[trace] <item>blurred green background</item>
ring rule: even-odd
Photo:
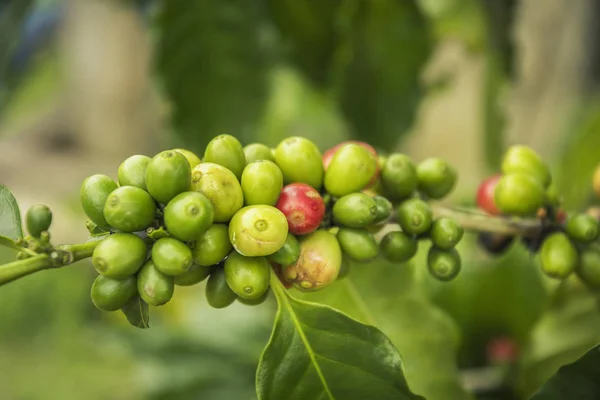
[[[447,202],[470,207],[479,181],[497,170],[503,149],[515,142],[530,145],[549,162],[568,209],[580,209],[592,203],[590,177],[600,158],[599,50],[600,5],[592,0],[319,0],[191,1],[12,0],[0,3],[0,182],[13,190],[23,210],[35,203],[46,203],[54,209],[53,236],[56,242],[84,242],[87,233],[78,200],[79,185],[86,176],[99,172],[115,177],[119,163],[131,154],[153,154],[165,148],[183,146],[202,154],[205,144],[218,133],[234,134],[245,144],[257,141],[273,146],[286,136],[299,135],[313,139],[322,150],[348,138],[365,140],[384,152],[403,151],[418,161],[430,156],[444,157],[458,168],[461,181]],[[332,305],[383,330],[401,351],[410,387],[431,399],[526,398],[560,367],[600,342],[600,317],[595,298],[575,279],[559,285],[541,276],[536,260],[516,242],[505,255],[493,259],[478,248],[474,237],[468,236],[462,245],[463,272],[453,283],[435,283],[426,272],[423,254],[410,264],[394,265],[380,261],[352,267],[351,275],[326,291],[298,296]],[[255,399],[254,373],[261,350],[268,339],[275,308],[273,299],[260,308],[236,304],[224,310],[212,310],[205,302],[202,287],[178,288],[174,301],[151,312],[151,330],[142,331],[129,327],[123,317],[95,310],[88,296],[95,273],[88,263],[43,273],[0,288],[0,396],[1,400],[74,399]],[[487,343],[501,336],[517,342],[520,359],[507,380],[488,373]],[[2,261],[15,256],[4,251]]]

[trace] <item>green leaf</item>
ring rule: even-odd
[[[595,347],[576,362],[562,367],[555,376],[550,379],[531,399],[534,400],[562,400],[567,398],[571,398],[579,400],[595,400],[600,398],[600,380],[597,379],[600,375],[600,347]]]
[[[21,216],[18,204],[12,192],[4,185],[0,184],[0,235],[13,239],[17,239],[23,237],[21,222]]]
[[[0,236],[0,246],[2,246],[16,250],[19,250],[19,252],[22,248],[16,244],[16,242],[10,238],[4,236]]]
[[[149,305],[138,296],[136,296],[131,300],[130,300],[126,306],[121,309],[128,321],[131,325],[138,328],[145,329],[149,328]]]
[[[388,338],[375,327],[363,324],[328,306],[293,299],[273,273],[271,283],[279,304],[272,336],[261,358],[257,373],[257,391],[260,400],[299,399],[334,399],[347,400],[371,398],[380,400],[391,399],[415,399],[422,398],[411,393],[404,378],[400,356]]]

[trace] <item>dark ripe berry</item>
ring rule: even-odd
[[[441,217],[433,222],[430,232],[430,236],[433,244],[440,249],[449,250],[457,245],[463,237],[464,231],[463,227],[454,219],[446,217]]]
[[[342,197],[335,203],[332,209],[334,220],[337,224],[353,228],[360,228],[373,224],[378,215],[378,209],[375,200],[371,197],[363,193],[353,193]]]
[[[268,260],[279,265],[286,266],[290,265],[296,262],[299,257],[300,253],[300,246],[299,242],[296,237],[292,234],[288,232],[286,240],[283,246],[276,252],[268,256]]]
[[[206,266],[202,266],[194,264],[188,271],[178,276],[174,277],[174,281],[175,285],[180,286],[190,286],[195,285],[205,280],[209,275],[212,267]]]
[[[336,152],[343,146],[347,144],[353,144],[361,146],[374,156],[378,160],[379,158],[376,150],[372,146],[367,143],[361,141],[352,140],[346,141],[335,146],[326,151],[323,155],[323,165],[326,172]],[[375,182],[378,178],[380,173],[380,165],[378,162],[376,166],[376,171],[369,182],[367,183],[366,187],[371,187]]]
[[[494,255],[499,255],[505,252],[510,246],[514,242],[514,237],[505,235],[488,232],[483,232],[478,234],[478,242],[480,246],[486,250],[489,254]]]
[[[380,243],[380,250],[383,257],[389,261],[399,263],[406,262],[413,258],[417,251],[418,247],[418,241],[412,236],[400,231],[393,231],[387,233],[382,239]]]
[[[429,205],[421,199],[410,199],[401,203],[398,209],[398,223],[404,232],[415,235],[422,234],[429,231],[432,223],[433,213]]]
[[[218,309],[224,308],[232,304],[238,297],[231,289],[226,282],[224,268],[219,265],[213,269],[209,277],[206,285],[205,294],[208,304],[212,307]]]
[[[598,220],[592,216],[587,214],[575,214],[567,220],[566,229],[567,234],[574,240],[584,243],[589,243],[595,240],[598,236]]]
[[[336,236],[343,253],[349,257],[352,260],[360,262],[366,262],[371,260],[378,256],[379,247],[374,237],[370,232],[363,228],[340,228]]]
[[[209,229],[197,238],[192,249],[192,255],[194,263],[199,265],[208,267],[217,264],[225,258],[230,253],[233,248],[229,239],[228,226],[224,224],[213,224]]]
[[[505,174],[524,174],[530,176],[540,183],[540,184],[544,190],[551,184],[551,177],[550,172],[547,166],[536,152],[530,148],[522,145],[514,145],[507,150],[503,158],[502,165],[502,172]]]
[[[179,276],[189,271],[192,265],[192,251],[186,244],[174,238],[169,237],[165,237],[156,241],[153,245],[151,251],[151,257],[154,263],[155,267],[163,273],[170,276]]]
[[[91,299],[94,305],[99,309],[105,311],[116,311],[122,308],[128,303],[131,298],[137,294],[137,280],[135,276],[131,276],[122,280],[118,280],[99,275],[95,280],[91,289]]]
[[[477,191],[477,195],[476,199],[478,207],[489,214],[493,215],[497,215],[501,214],[500,210],[499,210],[494,201],[494,193],[496,186],[498,182],[502,176],[500,173],[495,175],[491,176],[482,181]]]
[[[544,190],[537,180],[531,176],[520,173],[511,173],[513,174],[503,175],[497,184],[494,194],[494,202],[502,212],[509,215],[522,216],[526,216],[535,215],[539,208],[543,207],[544,201]]]
[[[147,190],[154,199],[161,204],[167,204],[172,198],[181,193],[189,190],[191,178],[191,169],[190,164],[184,155],[174,150],[169,150],[159,153],[153,157],[149,164],[147,165],[145,178]]]
[[[377,215],[374,221],[375,224],[378,224],[387,221],[391,215],[393,210],[393,206],[391,202],[386,198],[382,196],[374,195],[373,199],[375,202],[377,209]]]
[[[275,161],[283,173],[284,184],[296,182],[308,184],[316,189],[320,189],[323,183],[324,171],[320,152],[316,145],[311,141],[305,138],[299,137],[289,137],[280,142],[276,148],[274,153]]]
[[[109,225],[118,230],[124,232],[132,232],[144,230],[152,224],[155,218],[156,212],[156,204],[148,192],[133,186],[121,186],[113,191],[108,197],[104,209],[104,215]]]
[[[234,136],[223,134],[212,139],[207,146],[203,158],[205,162],[214,163],[222,166],[230,170],[236,177],[239,180],[246,163],[245,155],[241,144]]]
[[[213,163],[203,162],[192,169],[192,178],[191,189],[205,195],[211,202],[214,208],[214,222],[228,222],[238,210],[242,208],[244,200],[241,186],[235,175],[228,169],[220,165]]]
[[[92,263],[99,274],[115,279],[124,279],[135,274],[143,264],[146,258],[147,252],[147,247],[143,239],[133,234],[125,233],[115,233],[98,243],[92,255]]]
[[[201,163],[201,159],[193,152],[189,150],[180,148],[178,148],[173,150],[183,155],[188,161],[190,165],[190,169]]]
[[[227,258],[224,264],[225,279],[228,285],[234,293],[238,296],[245,299],[258,299],[266,292],[269,287],[271,266],[265,257],[246,257],[234,251]]]
[[[163,273],[155,266],[152,260],[148,260],[141,268],[137,278],[137,287],[140,297],[147,303],[152,306],[160,306],[165,304],[172,299],[174,292],[174,278]]]
[[[376,180],[379,166],[376,157],[368,150],[358,144],[350,143],[346,143],[336,150],[325,173],[324,185],[327,192],[336,197],[341,197],[351,193],[358,192]]]
[[[577,269],[577,273],[582,280],[590,289],[595,290],[600,289],[600,252],[592,247],[586,249],[581,253],[579,265]]]
[[[133,186],[141,189],[146,190],[145,176],[147,167],[151,160],[150,157],[143,155],[133,155],[122,162],[118,169],[118,180],[120,186]]]
[[[288,222],[289,230],[293,235],[304,235],[312,232],[319,228],[325,213],[325,204],[320,194],[313,188],[307,184],[299,183],[293,183],[283,187],[278,201],[275,206],[278,209],[284,214]]]
[[[432,276],[441,281],[449,281],[455,278],[459,273],[461,269],[461,259],[459,253],[453,248],[449,250],[445,250],[439,249],[434,246],[432,246],[429,250],[427,258],[428,270]]]
[[[184,192],[174,197],[164,208],[164,223],[169,233],[174,237],[183,241],[192,241],[196,239],[207,230],[213,224],[214,218],[214,207],[207,197],[201,193],[197,192]]]
[[[272,254],[279,250],[284,244],[286,240],[288,232],[288,223],[285,216],[281,211],[274,207],[266,205],[254,205],[245,207],[238,211],[231,220],[229,227],[229,238],[231,243],[236,251],[241,254],[248,257],[254,257],[267,256]]]
[[[579,256],[577,250],[566,234],[559,232],[555,232],[545,238],[541,247],[540,254],[542,269],[548,276],[559,279],[566,279],[577,267],[579,260]]]
[[[439,158],[428,158],[420,163],[417,167],[418,187],[419,190],[428,197],[432,199],[440,199],[446,196],[454,189],[457,179],[457,173],[455,169],[444,160]]]
[[[519,347],[515,340],[507,337],[501,337],[490,340],[486,348],[486,356],[489,362],[493,364],[498,364],[513,363],[518,359],[519,353]]]
[[[260,160],[248,164],[243,171],[241,179],[241,186],[244,198],[245,205],[258,205],[263,204],[272,206],[276,204],[280,195],[283,185],[283,176],[278,166],[273,162],[266,160]]]
[[[89,177],[84,180],[80,189],[80,200],[84,211],[90,220],[103,229],[110,229],[110,226],[107,222],[104,216],[104,207],[109,194],[119,187],[111,178],[105,175],[96,174]]]
[[[593,175],[593,180],[592,182],[593,190],[597,197],[600,199],[600,163],[596,168]]]
[[[391,200],[402,200],[411,196],[416,189],[418,184],[416,168],[410,157],[404,154],[394,153],[389,155],[382,168],[381,175],[381,181],[385,192]]]
[[[265,145],[260,143],[253,143],[248,145],[243,148],[247,165],[255,161],[264,160],[275,162],[275,160],[272,149]]]
[[[40,237],[41,233],[48,230],[51,224],[52,220],[52,213],[50,209],[45,205],[34,205],[28,209],[26,214],[25,219],[27,230],[30,234],[32,236],[36,238]]]

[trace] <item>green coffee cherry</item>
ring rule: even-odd
[[[241,297],[237,297],[237,300],[241,303],[245,305],[252,306],[257,306],[264,303],[267,299],[268,299],[270,290],[267,290],[262,296],[256,299],[246,299]]]
[[[218,265],[211,273],[207,281],[205,293],[208,304],[214,308],[220,309],[231,305],[238,297],[231,289],[226,282],[224,268]]]
[[[450,193],[453,189],[456,183],[457,177],[457,173],[455,169],[444,160],[439,158],[428,158],[422,162],[417,166],[418,188],[423,194],[432,199],[441,199]]]
[[[183,155],[188,161],[190,165],[190,169],[201,163],[201,159],[193,152],[189,150],[180,148],[178,148],[173,150]]]
[[[269,287],[270,277],[270,265],[265,257],[246,257],[234,251],[229,255],[224,264],[225,279],[229,287],[240,297],[246,299],[258,299],[266,292]]]
[[[459,273],[461,269],[461,259],[459,253],[453,248],[449,250],[443,250],[432,246],[429,250],[427,260],[428,270],[432,276],[441,281],[449,281],[455,278]]]
[[[429,231],[432,223],[433,213],[429,205],[421,199],[410,199],[401,203],[397,211],[398,223],[404,232],[415,235],[422,234]]]
[[[324,173],[322,161],[322,156],[316,145],[310,140],[300,137],[291,137],[282,141],[275,150],[275,161],[281,170],[284,178],[284,184],[295,183],[305,183],[318,190],[322,186]]]
[[[411,196],[416,189],[418,184],[417,177],[417,171],[410,157],[404,154],[394,153],[387,158],[381,172],[381,181],[385,192],[391,200],[402,200]]]
[[[89,177],[84,180],[80,189],[80,200],[84,211],[88,218],[99,227],[105,229],[110,229],[110,226],[107,222],[104,216],[104,207],[109,194],[119,187],[109,176],[97,174]]]
[[[366,186],[377,172],[377,160],[373,154],[365,148],[355,143],[349,143],[343,145],[337,150],[333,156],[325,174],[324,182],[325,188],[332,196],[341,197],[359,191]]]
[[[193,265],[188,271],[178,276],[174,277],[174,284],[178,286],[190,286],[195,285],[205,280],[209,275],[212,267],[205,266]]]
[[[276,204],[283,186],[283,176],[281,171],[275,163],[267,160],[260,160],[248,164],[243,171],[241,178],[241,186],[244,198],[245,205],[256,205],[263,204],[272,206]]]
[[[193,262],[201,266],[209,266],[217,264],[221,261],[230,253],[233,248],[229,239],[228,226],[223,224],[213,224],[209,229],[197,238],[192,250]]]
[[[92,284],[91,293],[91,299],[93,304],[99,309],[105,311],[116,311],[122,308],[128,303],[131,298],[137,294],[137,280],[135,276],[131,276],[122,280],[116,280],[100,275],[99,275]]]
[[[146,169],[146,187],[151,196],[158,202],[162,204],[166,204],[175,196],[190,189],[191,171],[190,164],[184,155],[174,150],[170,150],[159,153],[153,157]]]
[[[592,216],[587,214],[576,214],[567,221],[566,228],[567,234],[574,240],[584,243],[589,243],[595,240],[598,236],[598,220]]]
[[[245,207],[238,211],[231,220],[229,227],[229,235],[230,241],[234,248],[237,252],[248,257],[268,256],[279,250],[284,244],[286,240],[288,232],[288,224],[285,215],[275,207],[264,205],[255,205]]]
[[[243,194],[240,184],[234,174],[226,168],[218,164],[205,162],[194,167],[192,171],[192,190],[202,193],[210,200],[214,208],[214,222],[228,222],[233,216],[243,205]]]
[[[507,150],[504,156],[501,167],[504,174],[512,174],[517,173],[531,176],[539,182],[544,189],[550,185],[551,181],[551,177],[549,169],[538,154],[535,151],[528,147],[520,145],[514,145]]]
[[[137,278],[137,289],[140,296],[145,302],[152,306],[160,306],[169,302],[172,298],[174,294],[174,278],[163,273],[155,266],[152,260],[148,260],[141,268]]]
[[[393,206],[391,202],[385,197],[376,195],[372,198],[375,202],[377,209],[377,215],[373,223],[378,224],[387,221],[391,215],[393,210]]]
[[[132,232],[144,230],[153,223],[156,213],[156,204],[148,192],[133,186],[121,186],[113,191],[108,197],[104,209],[104,213],[106,220],[110,226],[123,232]]]
[[[133,186],[141,189],[146,190],[145,178],[147,166],[151,161],[150,157],[143,155],[133,155],[122,162],[118,169],[118,181],[120,186]]]
[[[333,212],[334,221],[338,224],[348,227],[358,228],[370,225],[374,222],[378,215],[378,210],[377,205],[371,197],[363,193],[352,193],[342,197],[334,204],[332,212]]]
[[[192,265],[192,251],[186,244],[174,238],[165,237],[158,240],[153,244],[151,252],[151,257],[154,263],[155,267],[163,273],[170,276],[179,276],[189,271]]]
[[[412,236],[400,231],[393,231],[387,233],[382,239],[380,245],[380,251],[384,258],[391,262],[402,263],[408,261],[414,257],[418,248],[418,241]]]
[[[39,238],[43,231],[48,231],[52,221],[52,213],[50,209],[45,205],[34,205],[28,209],[26,214],[25,219],[27,230],[32,237]]]
[[[202,234],[208,230],[213,223],[214,217],[214,209],[212,204],[206,196],[198,192],[184,192],[174,197],[164,208],[164,219],[165,225],[169,233],[174,237],[182,241],[191,241],[195,240]]]
[[[560,232],[556,232],[545,238],[540,249],[540,256],[542,269],[548,276],[559,279],[566,279],[577,267],[579,260],[579,256],[577,250],[566,234]]]
[[[284,245],[278,250],[274,253],[268,256],[268,260],[275,263],[285,267],[292,264],[296,262],[299,257],[300,253],[300,246],[299,242],[296,237],[292,234],[288,232]]]
[[[592,248],[588,248],[581,253],[580,258],[580,262],[577,271],[578,274],[584,283],[590,288],[594,290],[600,289],[600,252]]]
[[[253,143],[248,145],[243,148],[247,165],[255,161],[264,160],[275,162],[275,159],[271,148],[263,144],[257,143]]]
[[[369,261],[377,257],[379,249],[378,245],[373,235],[364,228],[340,228],[336,236],[342,251],[347,256],[354,261],[363,262]]]
[[[457,245],[463,237],[464,231],[463,227],[454,219],[446,217],[441,217],[433,222],[430,232],[430,236],[433,244],[438,248],[445,250],[449,250]]]
[[[93,253],[92,262],[98,273],[107,277],[115,279],[124,279],[135,274],[143,264],[146,258],[147,252],[145,241],[136,235],[127,233],[115,233],[98,243]]]
[[[508,215],[523,216],[527,216],[535,214],[539,208],[543,206],[544,202],[544,190],[537,180],[531,176],[520,173],[512,173],[501,177],[494,191],[494,202],[500,211]]]
[[[205,150],[204,157],[204,162],[214,163],[222,166],[228,169],[235,175],[238,180],[241,178],[242,172],[246,164],[245,155],[241,144],[234,136],[223,134],[212,139],[208,144]]]

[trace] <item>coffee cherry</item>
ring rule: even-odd
[[[118,169],[118,181],[120,186],[133,186],[141,189],[146,190],[145,178],[147,166],[151,161],[150,157],[143,155],[133,155],[122,162]]]
[[[147,248],[145,242],[139,237],[133,234],[125,233],[115,233],[100,242],[93,251],[92,262],[98,273],[107,277],[115,279],[124,279],[135,274],[143,264],[146,258],[147,252]]]
[[[483,232],[478,235],[478,241],[479,245],[485,249],[489,254],[494,255],[498,255],[504,253],[514,241],[514,237],[505,235],[487,232]]]
[[[159,203],[166,204],[174,197],[183,192],[188,191],[190,187],[191,171],[190,163],[181,153],[171,150],[160,152],[153,157],[146,169],[146,187],[151,196]]]
[[[464,231],[463,227],[454,219],[446,217],[441,217],[433,222],[430,232],[430,236],[433,244],[438,248],[445,250],[449,250],[457,245],[463,237]]]
[[[241,144],[234,136],[224,134],[215,137],[207,145],[203,158],[205,162],[214,163],[222,166],[230,170],[235,175],[238,180],[241,178],[242,172],[246,164],[245,155]]]
[[[286,240],[283,246],[278,250],[274,253],[268,256],[268,260],[279,265],[283,266],[287,266],[292,264],[296,262],[299,257],[300,253],[300,246],[299,242],[296,237],[292,234],[288,232]]]
[[[248,257],[253,257],[266,256],[274,253],[282,247],[285,243],[288,231],[288,224],[285,215],[275,207],[264,205],[254,205],[243,208],[234,215],[229,226],[229,235],[230,241],[236,251],[241,254]]]
[[[224,268],[221,266],[217,266],[211,273],[206,284],[205,295],[208,303],[211,307],[219,309],[224,308],[232,304],[238,297],[231,289],[226,282]]]
[[[263,295],[256,299],[246,299],[242,297],[237,296],[237,300],[241,303],[248,306],[257,306],[264,303],[267,300],[269,296],[269,290],[267,290]]]
[[[169,302],[172,298],[174,294],[174,278],[163,273],[155,266],[152,260],[148,260],[141,268],[137,278],[137,289],[140,296],[145,302],[152,306],[160,306]]]
[[[239,297],[246,299],[258,299],[266,292],[269,287],[270,277],[270,265],[265,257],[246,257],[234,251],[227,258],[224,265],[225,278],[228,285]]]
[[[543,189],[547,188],[551,182],[551,177],[550,172],[547,166],[536,152],[530,148],[522,145],[514,145],[507,150],[504,156],[501,169],[504,174],[512,174],[517,173],[531,176],[539,182]]]
[[[248,164],[243,171],[241,178],[241,186],[244,198],[245,205],[256,205],[261,204],[274,206],[277,203],[283,186],[283,176],[278,166],[273,162],[266,160],[260,160]]]
[[[477,191],[477,195],[476,199],[478,207],[483,210],[492,215],[498,215],[501,213],[494,201],[494,192],[497,185],[499,181],[503,174],[496,174],[489,177],[482,181]]]
[[[237,179],[233,173],[225,167],[213,163],[203,162],[192,169],[192,190],[203,194],[212,202],[214,209],[214,222],[228,222],[232,217],[243,205],[243,195],[241,187]]]
[[[173,150],[183,155],[188,161],[191,169],[202,162],[200,158],[193,152],[189,150],[180,148],[178,148]]]
[[[105,229],[110,229],[110,226],[107,222],[104,216],[104,207],[109,194],[119,187],[109,176],[97,174],[89,177],[84,180],[80,189],[80,200],[84,211],[88,218],[99,227]]]
[[[421,199],[410,199],[401,203],[397,211],[398,223],[404,232],[415,235],[422,234],[428,231],[432,225],[433,213],[429,205]]]
[[[205,280],[209,275],[212,268],[207,266],[202,266],[194,264],[188,271],[178,276],[174,277],[174,284],[178,286],[192,286],[197,284]]]
[[[577,250],[566,234],[559,232],[555,232],[544,239],[541,247],[540,254],[542,269],[548,276],[559,279],[565,279],[574,271],[578,264],[579,258]]]
[[[294,183],[284,186],[275,207],[285,215],[288,222],[290,232],[295,235],[302,235],[310,233],[316,230],[320,225],[324,216],[326,207],[323,199],[319,193],[309,185],[301,183]]]
[[[587,214],[576,214],[567,220],[566,229],[566,233],[574,240],[584,243],[589,243],[595,240],[598,236],[598,220],[592,216]]]
[[[420,163],[417,167],[418,187],[419,190],[428,197],[432,199],[440,199],[448,195],[454,189],[457,179],[457,173],[455,169],[444,160],[439,158],[428,158]]]
[[[114,228],[123,232],[132,232],[144,230],[153,223],[156,213],[156,204],[148,192],[133,186],[121,186],[113,191],[108,197],[104,209],[104,215],[108,224]]]
[[[449,281],[455,278],[459,273],[461,269],[461,259],[459,253],[453,248],[449,250],[443,250],[432,246],[429,250],[427,258],[428,270],[432,276],[441,281]]]
[[[334,196],[341,197],[351,193],[359,191],[367,186],[371,185],[377,178],[379,171],[376,154],[375,155],[368,149],[359,144],[351,143],[344,143],[333,154],[329,163],[326,167],[325,177],[324,181],[325,189]]]
[[[388,220],[391,215],[393,210],[393,206],[391,202],[385,197],[376,195],[377,196],[373,196],[373,201],[374,199],[377,209],[377,215],[373,223],[377,224],[382,223]]]
[[[352,260],[360,262],[367,262],[377,257],[379,251],[379,247],[374,237],[370,232],[363,228],[340,228],[336,236],[338,240],[340,247],[344,254],[348,256]]]
[[[99,275],[92,284],[91,293],[91,299],[93,304],[99,309],[105,311],[116,311],[122,308],[128,303],[131,298],[137,294],[137,280],[135,276],[131,276],[122,280],[116,280],[100,275]]]
[[[418,247],[418,241],[412,236],[400,231],[393,231],[387,233],[382,239],[380,245],[380,250],[383,257],[392,262],[401,263],[408,261],[413,258],[417,251]]]
[[[264,160],[275,162],[275,159],[271,148],[263,144],[257,143],[253,143],[248,145],[243,148],[247,165],[255,161]]]
[[[275,160],[283,174],[284,184],[295,183],[293,182],[305,183],[318,190],[323,185],[323,176],[324,172],[321,157],[321,153],[315,144],[309,140],[301,137],[290,137],[279,143],[275,150]]]
[[[164,209],[164,223],[169,233],[174,237],[182,241],[192,241],[198,238],[202,233],[206,232],[213,223],[214,217],[214,209],[212,204],[206,196],[198,192],[184,192],[171,199]]]
[[[410,197],[417,187],[417,174],[416,169],[411,159],[406,154],[394,153],[389,156],[382,169],[381,174],[381,181],[385,192],[391,200],[402,200]]]
[[[51,224],[52,220],[52,213],[50,209],[45,205],[34,205],[28,209],[26,214],[25,219],[27,230],[30,234],[32,236],[36,238],[40,237],[41,233],[48,230]]]
[[[378,212],[377,206],[373,198],[363,193],[353,193],[342,197],[335,203],[332,209],[334,220],[337,224],[353,228],[360,228],[373,224],[376,218],[377,218]]]
[[[151,251],[151,257],[154,263],[155,267],[163,273],[170,276],[179,276],[190,270],[192,263],[192,253],[190,248],[184,243],[174,238],[165,237],[156,241],[153,245]]]
[[[358,145],[362,147],[371,153],[374,157],[378,158],[378,155],[376,151],[372,146],[367,143],[360,141],[353,140],[349,140],[338,144],[324,152],[322,158],[325,171],[327,170],[336,152],[343,146],[347,144],[354,144]],[[374,177],[377,178],[377,176]]]
[[[518,216],[525,216],[534,215],[541,206],[542,208],[544,201],[544,190],[537,180],[531,176],[520,173],[511,173],[502,177],[497,184],[494,194],[494,202],[501,211],[506,214]]]
[[[221,261],[230,253],[233,248],[229,239],[228,226],[223,224],[213,224],[208,230],[199,236],[196,240],[192,250],[192,255],[194,263],[203,266],[209,266],[217,264]]]
[[[580,255],[580,262],[576,272],[582,280],[590,289],[595,290],[600,289],[600,252],[592,248],[586,248]]]
[[[492,339],[486,346],[486,357],[491,364],[500,364],[513,363],[518,360],[519,352],[518,345],[514,339],[501,337]]]

